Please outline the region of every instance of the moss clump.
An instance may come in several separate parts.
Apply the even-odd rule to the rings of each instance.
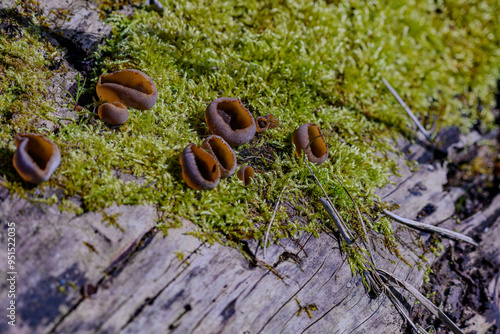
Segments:
[[[63,207],[72,207],[70,198],[81,198],[80,210],[97,210],[113,204],[157,204],[166,226],[182,217],[190,219],[201,228],[195,234],[201,238],[236,245],[246,238],[262,239],[276,201],[283,187],[288,186],[283,198],[294,206],[297,213],[291,220],[283,206],[278,211],[271,235],[284,238],[305,231],[317,235],[321,221],[328,219],[317,201],[320,192],[306,167],[293,154],[291,135],[300,124],[311,122],[319,124],[330,148],[330,159],[321,166],[313,166],[314,171],[346,220],[356,225],[356,216],[348,197],[332,175],[337,175],[362,208],[372,207],[375,190],[386,183],[395,165],[383,154],[392,148],[389,138],[400,133],[407,133],[410,121],[381,82],[382,76],[388,79],[428,128],[436,121],[441,125],[455,124],[465,129],[480,120],[491,121],[489,110],[476,108],[479,98],[486,107],[491,104],[500,62],[498,52],[500,28],[494,21],[500,14],[498,2],[493,0],[471,3],[459,1],[337,1],[333,3],[295,0],[283,1],[187,1],[163,2],[166,11],[162,14],[140,10],[131,18],[111,14],[108,18],[115,34],[98,56],[96,74],[89,80],[95,83],[100,73],[135,67],[151,76],[157,85],[160,97],[154,108],[148,111],[131,110],[128,122],[120,128],[109,128],[99,121],[94,111],[82,112],[78,121],[63,125],[49,136],[62,148],[62,164],[49,184],[64,190],[56,199]],[[244,188],[236,178],[222,181],[215,190],[202,192],[190,190],[181,179],[178,155],[189,142],[200,144],[208,133],[203,114],[208,102],[222,96],[239,97],[256,116],[272,113],[282,126],[255,137],[250,143],[238,148],[240,162],[252,161],[258,170],[251,187]],[[50,106],[43,102],[44,85],[50,78],[49,61],[42,57],[50,49],[35,32],[26,30],[24,39],[15,43],[1,34],[0,44],[2,55],[12,62],[1,61],[1,70],[9,75],[1,82],[8,95],[2,96],[0,147],[5,162],[12,153],[14,133],[18,131],[41,132],[34,126],[36,118],[48,117]],[[7,162],[0,167],[4,186],[24,192],[24,186]],[[393,242],[390,226],[381,220],[374,228],[384,234],[389,245]],[[33,113],[24,122],[12,117],[17,109]],[[34,56],[16,60],[15,49]],[[36,104],[36,108],[23,108],[23,101]],[[250,157],[248,152],[265,152],[264,156]],[[39,80],[32,79],[33,67]],[[308,218],[305,224],[300,218],[303,214]]]

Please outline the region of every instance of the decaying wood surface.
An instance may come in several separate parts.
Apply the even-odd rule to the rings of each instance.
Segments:
[[[217,245],[207,245],[185,233],[197,227],[185,220],[181,229],[170,229],[168,236],[154,229],[156,213],[152,206],[115,206],[104,211],[109,215],[119,213],[118,226],[107,223],[101,213],[88,213],[78,216],[60,211],[54,206],[36,205],[11,195],[4,188],[0,193],[0,221],[4,231],[8,222],[16,222],[17,244],[17,289],[18,317],[15,329],[2,323],[2,333],[117,333],[157,332],[188,333],[373,333],[401,332],[403,320],[385,297],[370,298],[358,276],[353,277],[344,254],[339,253],[338,236],[323,232],[318,239],[305,234],[297,241],[281,240],[283,246],[275,245],[268,247],[266,261],[281,275],[282,279],[266,268],[254,266],[237,250]],[[416,219],[420,211],[430,204],[436,209],[422,220],[428,222],[441,222],[454,214],[454,201],[464,190],[443,191],[447,170],[444,165],[422,163],[414,174],[401,158],[401,176],[380,192],[381,199],[399,204],[398,215]],[[416,266],[422,251],[417,245],[418,233],[394,223],[402,254],[412,267],[383,250],[379,241],[375,258],[379,266],[418,287],[425,273]],[[468,231],[497,216],[500,200],[498,196],[489,208],[459,225],[454,229]],[[481,251],[498,253],[494,237],[482,239]],[[4,232],[0,240],[0,258],[6,259],[7,242]],[[7,304],[7,286],[5,281],[1,282],[0,305]],[[414,144],[410,150],[416,154],[424,149]],[[412,300],[404,292],[402,296],[411,304]],[[255,249],[255,242],[249,242],[249,249]],[[490,232],[498,233],[498,224]],[[3,264],[1,276],[7,276]],[[93,294],[92,286],[97,286],[97,293]],[[256,256],[262,261],[261,249]],[[498,290],[498,279],[493,288]]]
[[[344,254],[340,253],[338,235],[325,232],[317,238],[304,234],[296,240],[281,240],[281,244],[268,247],[265,261],[273,270],[249,260],[237,250],[219,245],[208,245],[185,233],[198,228],[185,219],[182,228],[169,230],[168,237],[155,228],[157,213],[154,206],[114,206],[103,211],[76,215],[59,211],[58,207],[30,203],[0,187],[0,277],[7,277],[7,224],[14,221],[16,228],[16,263],[17,275],[16,296],[17,318],[15,327],[7,326],[7,317],[0,321],[0,333],[247,333],[401,333],[404,324],[402,318],[385,296],[373,298],[368,295],[359,276],[353,276]],[[455,202],[466,191],[462,188],[442,188],[448,183],[446,162],[431,162],[433,153],[423,144],[402,144],[401,148],[407,154],[398,158],[401,176],[392,178],[393,183],[378,191],[381,200],[399,204],[398,215],[470,233],[474,230],[489,228],[480,241],[480,246],[470,251],[485,253],[500,265],[499,247],[496,243],[500,235],[499,218],[500,197],[496,197],[490,206],[458,225],[451,218],[455,212]],[[418,287],[422,284],[425,267],[419,270],[417,265],[423,252],[417,241],[422,236],[425,244],[429,235],[393,223],[402,255],[412,266],[407,265],[383,248],[380,236],[372,235],[377,250],[375,257],[378,266]],[[85,31],[84,19],[96,14],[79,2],[77,15],[53,28],[64,32]],[[88,52],[110,32],[94,25],[87,35],[93,39],[76,40],[75,47]],[[472,135],[456,137],[448,148],[449,157],[481,140],[481,135],[473,131]],[[54,87],[65,93],[68,78],[74,78],[75,71],[68,65],[67,77],[55,78]],[[498,272],[491,282],[491,293],[496,304],[498,318],[500,279]],[[256,241],[248,240],[248,256],[264,262],[261,248],[255,255]],[[8,284],[6,280],[0,280],[0,305],[6,308]],[[413,173],[406,163],[408,159],[419,161],[419,169]],[[414,300],[402,292],[401,298],[410,309]],[[104,217],[117,214],[117,224],[112,224]],[[437,258],[431,253],[427,253],[428,264],[432,264]],[[44,8],[54,9],[47,0]],[[477,329],[472,324],[468,331]],[[444,241],[445,248],[451,243]]]

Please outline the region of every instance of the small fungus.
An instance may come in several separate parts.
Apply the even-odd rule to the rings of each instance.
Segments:
[[[254,168],[249,165],[245,165],[241,167],[237,173],[238,178],[242,181],[245,186],[249,185],[251,183],[254,176]]]
[[[207,137],[201,146],[202,148],[206,150],[214,157],[218,164],[220,169],[221,178],[226,178],[231,176],[235,172],[237,164],[237,160],[234,152],[230,145],[221,137],[216,135],[212,135]]]
[[[256,118],[256,132],[259,133],[265,132],[268,128],[275,128],[279,126],[279,122],[272,114],[268,114],[264,116],[260,116]]]
[[[106,122],[113,125],[119,125],[124,124],[127,120],[129,115],[127,109],[125,105],[119,102],[106,102],[101,105],[98,109],[98,114],[101,119]]]
[[[256,132],[258,133],[262,133],[266,131],[268,129],[270,124],[269,123],[267,119],[263,116],[260,116],[256,118]]]
[[[323,136],[320,129],[316,124],[311,123],[307,123],[300,126],[294,133],[293,138],[293,142],[296,147],[296,154],[299,158],[301,155],[301,151],[304,150],[307,157],[310,161],[319,165],[326,161],[328,157],[328,147]]]
[[[51,141],[44,136],[35,134],[17,134],[15,140],[16,150],[13,159],[13,165],[23,180],[35,184],[39,184],[48,180],[57,167],[59,166],[61,158],[59,148]]]
[[[182,176],[188,186],[196,190],[207,190],[215,188],[218,184],[220,180],[220,170],[216,160],[208,153],[199,147],[193,144],[189,144],[183,151],[180,156],[180,162],[182,169]]]
[[[129,69],[108,74],[103,74],[99,77],[96,89],[99,98],[108,102],[119,102],[127,106],[129,106],[139,110],[146,110],[152,108],[156,102],[158,97],[158,92],[155,85],[149,76],[140,71],[132,69]]]
[[[255,134],[256,130],[255,120],[251,114],[243,105],[239,99],[235,98],[221,97],[210,103],[205,112],[205,116],[206,122],[212,134],[218,135],[225,139],[228,144],[232,146],[237,146],[245,143],[251,140]]]

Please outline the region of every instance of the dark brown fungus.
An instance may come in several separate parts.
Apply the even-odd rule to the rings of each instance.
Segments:
[[[262,116],[260,116],[256,118],[256,132],[258,133],[262,133],[266,131],[269,127],[270,124],[269,123],[266,117]]]
[[[279,126],[279,122],[272,114],[268,114],[264,116],[260,116],[256,118],[256,132],[259,133],[265,132],[268,128],[275,128]]]
[[[158,92],[155,85],[149,76],[140,71],[132,69],[130,69],[108,74],[104,74],[99,77],[96,89],[99,98],[108,102],[119,102],[125,105],[141,110],[146,110],[152,108],[156,102],[158,97]]]
[[[119,125],[124,124],[127,120],[129,115],[126,106],[119,102],[108,102],[102,104],[98,109],[98,114],[101,119],[106,122],[113,125]]]
[[[254,168],[249,165],[245,165],[241,167],[237,173],[238,178],[242,181],[244,182],[242,183],[246,186],[251,183],[254,176]]]
[[[230,146],[235,146],[243,144],[251,140],[255,134],[256,130],[255,120],[251,114],[243,105],[240,100],[235,98],[221,97],[210,103],[205,112],[205,119],[211,133],[222,137]]]
[[[220,180],[220,170],[216,161],[211,155],[199,147],[193,144],[189,144],[182,152],[180,158],[180,162],[182,169],[182,176],[188,186],[196,190],[206,190],[215,188]]]
[[[303,150],[304,150],[308,159],[310,161],[319,165],[326,161],[328,157],[328,147],[323,136],[320,129],[316,124],[311,123],[307,123],[300,126],[294,133],[293,138],[293,142],[296,147],[296,155],[300,157]]]
[[[208,153],[212,155],[218,163],[221,175],[221,178],[225,178],[229,177],[234,173],[236,169],[237,163],[236,155],[231,147],[222,137],[216,135],[212,135],[207,137],[201,146],[204,149],[208,151]]]
[[[13,163],[14,167],[22,178],[26,181],[34,184],[38,184],[48,180],[57,167],[59,166],[61,158],[59,149],[55,144],[44,136],[35,134],[17,134],[15,140],[16,150],[13,159]]]

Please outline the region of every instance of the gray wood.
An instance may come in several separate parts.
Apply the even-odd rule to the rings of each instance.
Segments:
[[[403,321],[386,297],[370,298],[358,276],[353,277],[344,255],[340,253],[336,237],[323,232],[318,239],[305,234],[298,238],[305,251],[292,240],[281,240],[283,246],[273,245],[267,249],[267,263],[275,268],[282,279],[264,267],[251,267],[247,259],[237,250],[217,245],[210,246],[185,233],[198,227],[185,220],[182,229],[172,229],[167,237],[154,229],[156,213],[153,207],[113,207],[106,210],[108,214],[121,213],[117,220],[122,229],[106,225],[100,213],[88,213],[80,216],[59,212],[57,207],[38,206],[10,195],[4,190],[2,194],[0,220],[2,225],[13,220],[17,228],[19,325],[11,333],[117,333],[157,332],[166,331],[174,333],[327,333],[383,333],[400,331]],[[447,181],[445,166],[424,164],[413,174],[401,159],[401,177],[394,179],[397,183],[379,191],[383,200],[398,203],[401,207],[396,213],[413,219],[423,207],[430,203],[446,203],[425,219],[439,221],[450,216],[453,199],[442,187]],[[402,254],[413,267],[409,267],[383,249],[380,240],[375,236],[378,251],[375,257],[378,265],[418,287],[424,274],[416,268],[422,251],[415,244],[419,233],[394,223]],[[87,284],[99,284],[99,293],[91,298],[84,298],[80,289]],[[278,260],[285,251],[299,255],[300,263]],[[296,298],[303,307],[314,303],[317,308],[310,319],[304,309],[298,317],[299,306]],[[0,241],[0,257],[5,258],[5,237]],[[6,295],[3,290],[0,294],[1,303],[5,303]],[[75,290],[63,281],[76,284]],[[262,261],[261,249],[256,256]],[[177,254],[184,254],[184,259],[180,260]]]

